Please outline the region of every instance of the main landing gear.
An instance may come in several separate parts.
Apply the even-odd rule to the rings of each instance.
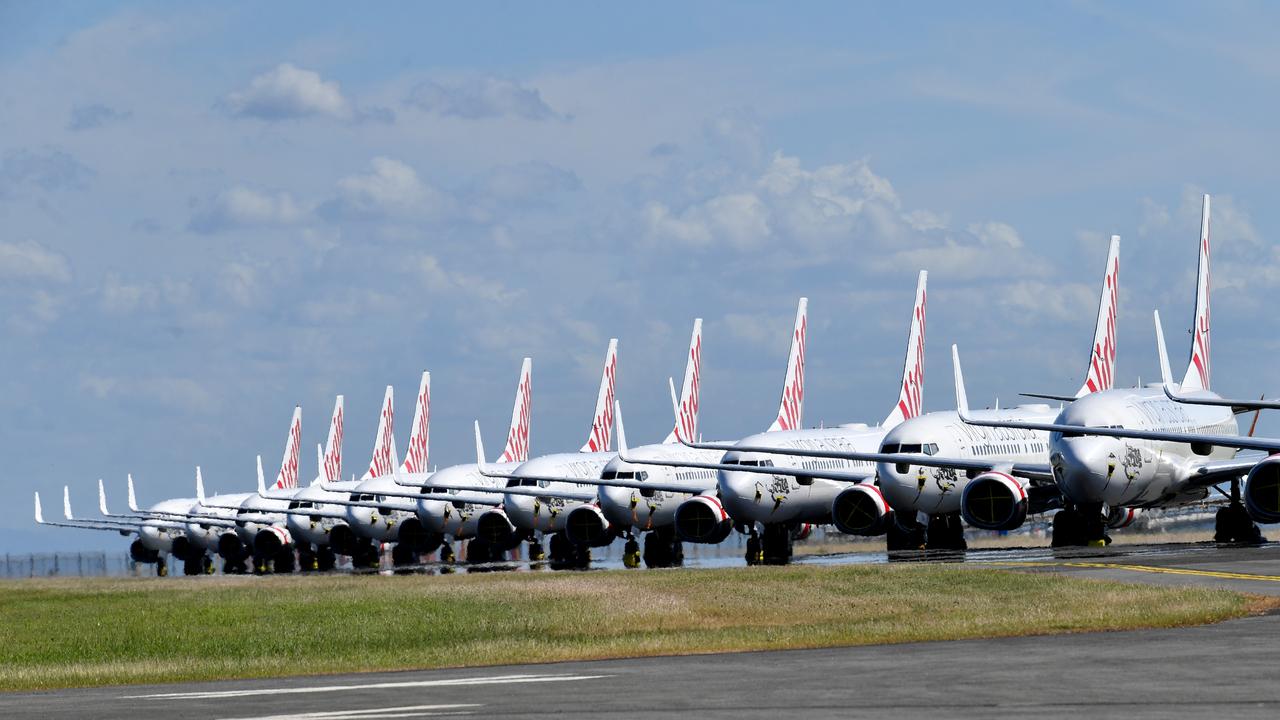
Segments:
[[[1112,540],[1106,532],[1106,519],[1101,504],[1091,503],[1076,505],[1068,504],[1054,516],[1051,543],[1051,547],[1104,547],[1110,544]]]
[[[928,522],[926,550],[940,550],[963,551],[967,549],[967,541],[965,540],[963,523],[959,512],[931,515]]]
[[[549,542],[549,554],[550,566],[552,570],[571,569],[585,569],[589,566],[591,559],[591,552],[589,546],[576,544],[570,541],[562,531],[551,535]]]
[[[793,530],[787,524],[765,524],[762,532],[758,534],[754,527],[750,529],[746,547],[746,561],[748,565],[785,565],[791,560],[793,552]]]
[[[651,531],[645,536],[644,543],[643,561],[646,567],[651,568],[680,567],[683,563],[683,545],[677,537],[673,526],[667,526]],[[633,545],[638,549],[638,544],[633,540],[629,540],[624,552],[624,564]],[[634,567],[639,565],[638,559]]]
[[[1215,543],[1233,543],[1260,544],[1266,542],[1259,528],[1249,515],[1240,499],[1240,481],[1236,479],[1231,482],[1230,504],[1218,510],[1215,520]]]
[[[888,552],[915,551],[926,549],[926,527],[915,519],[914,515],[909,517],[907,513],[894,513],[894,517],[888,524],[886,535],[886,548]]]

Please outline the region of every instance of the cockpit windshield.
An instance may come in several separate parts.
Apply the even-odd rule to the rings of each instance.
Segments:
[[[879,451],[883,454],[915,454],[936,455],[940,449],[937,443],[885,443]]]

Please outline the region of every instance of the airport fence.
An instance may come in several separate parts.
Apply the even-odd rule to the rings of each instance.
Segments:
[[[106,577],[148,574],[125,553],[101,552],[44,553],[38,554],[5,554],[0,560],[0,578],[71,577]]]

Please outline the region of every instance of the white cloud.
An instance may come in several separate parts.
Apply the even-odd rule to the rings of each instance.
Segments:
[[[342,94],[337,82],[325,80],[316,72],[299,68],[289,63],[282,63],[274,69],[254,78],[246,89],[232,93],[227,98],[227,105],[234,114],[268,120],[292,119],[319,115],[345,119],[352,113],[349,104]]]
[[[1016,230],[1009,225],[1001,222],[990,221],[983,223],[973,223],[968,226],[969,232],[977,238],[981,244],[987,246],[1013,248],[1020,248],[1024,245]]]
[[[233,262],[228,264],[223,268],[220,279],[220,286],[222,290],[233,302],[243,307],[247,307],[253,304],[257,295],[257,273],[254,267],[238,262]]]
[[[478,275],[446,270],[434,255],[422,255],[410,268],[415,271],[429,291],[437,294],[460,293],[500,305],[507,305],[522,295],[521,291],[508,289],[501,281]]]
[[[31,240],[17,243],[0,242],[0,277],[12,279],[22,279],[45,280],[57,282],[67,282],[70,278],[70,271],[68,261],[63,255],[47,249]]]
[[[463,80],[422,82],[413,88],[404,103],[435,115],[473,120],[486,118],[513,117],[534,121],[553,120],[569,120],[568,116],[559,113],[546,103],[537,89],[523,86],[513,81],[490,77]]]
[[[142,377],[127,377],[92,375],[85,375],[80,378],[80,388],[100,400],[127,399],[132,401],[141,400],[148,404],[181,411],[193,411],[201,413],[215,412],[220,406],[218,397],[207,389],[203,383],[191,378],[168,376]]]
[[[332,216],[354,216],[375,217],[391,215],[396,216],[431,216],[443,213],[453,206],[452,198],[422,181],[413,168],[400,161],[381,156],[371,159],[371,173],[345,177],[338,182],[338,196],[324,206],[324,211]]]
[[[234,186],[216,197],[204,208],[194,215],[189,224],[190,229],[203,233],[212,233],[236,227],[259,226],[281,226],[293,224],[302,220],[306,214],[287,192],[273,193],[261,192],[241,186]]]

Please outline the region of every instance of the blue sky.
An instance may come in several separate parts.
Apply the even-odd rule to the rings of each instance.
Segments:
[[[879,420],[894,401],[916,271],[931,270],[925,407],[944,410],[953,402],[946,346],[961,343],[973,400],[1012,402],[1017,391],[1070,392],[1081,383],[1108,234],[1123,235],[1118,375],[1127,383],[1157,375],[1149,311],[1161,309],[1175,359],[1185,357],[1200,192],[1215,194],[1214,365],[1216,390],[1245,396],[1280,387],[1273,302],[1280,276],[1272,193],[1278,185],[1276,8],[1266,4],[907,4],[757,4],[704,2],[627,7],[582,3],[383,4],[373,11],[336,4],[6,4],[0,7],[0,361],[1,549],[124,547],[117,537],[33,528],[29,494],[71,484],[79,512],[89,514],[98,476],[121,505],[125,472],[133,472],[144,502],[189,492],[197,462],[214,489],[248,488],[255,454],[278,457],[293,403],[304,405],[304,441],[319,442],[333,393],[347,394],[347,471],[366,463],[383,385],[394,383],[401,397],[401,446],[418,373],[433,371],[433,464],[471,459],[470,420],[480,418],[494,446],[505,425],[521,356],[534,356],[533,451],[550,453],[582,445],[607,339],[620,337],[619,389],[633,441],[662,438],[670,421],[664,380],[678,374],[691,319],[705,318],[704,436],[728,439],[763,429],[774,416],[796,298],[812,298],[806,423]]]

